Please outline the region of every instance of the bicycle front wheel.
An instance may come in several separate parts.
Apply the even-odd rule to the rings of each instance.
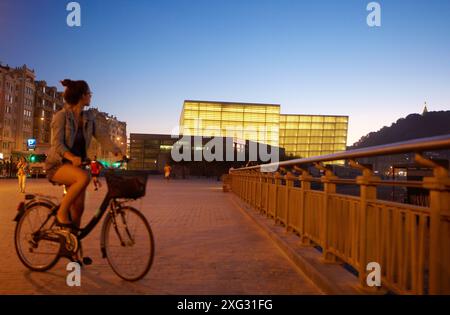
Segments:
[[[152,231],[148,222],[142,213],[134,208],[127,206],[118,209],[115,216],[109,214],[105,220],[103,236],[107,260],[114,272],[123,279],[129,281],[136,281],[142,279],[148,272],[153,262],[154,252],[154,239]]]

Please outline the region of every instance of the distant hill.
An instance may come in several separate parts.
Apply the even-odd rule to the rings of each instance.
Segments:
[[[422,114],[411,114],[404,118],[399,119],[389,127],[386,126],[376,132],[372,132],[364,136],[352,145],[349,149],[354,149],[403,141],[409,140],[417,138],[430,137],[439,135],[450,134],[450,111],[442,111],[426,112],[426,111]]]

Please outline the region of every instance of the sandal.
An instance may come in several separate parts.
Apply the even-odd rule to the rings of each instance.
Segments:
[[[56,226],[63,228],[67,228],[71,230],[72,231],[78,231],[79,229],[73,222],[65,223],[60,222],[56,214],[55,216],[55,222]]]

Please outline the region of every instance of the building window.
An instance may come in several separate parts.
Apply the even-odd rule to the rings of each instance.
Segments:
[[[6,102],[13,103],[13,97],[11,95],[7,94],[6,97]]]

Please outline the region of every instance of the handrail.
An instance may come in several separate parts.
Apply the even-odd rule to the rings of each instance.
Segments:
[[[349,159],[361,158],[385,155],[389,155],[413,152],[420,152],[443,149],[450,149],[450,134],[438,136],[417,139],[389,144],[340,152],[332,154],[306,158],[302,158],[279,162],[265,164],[235,169],[231,169],[230,172],[257,169],[264,167],[270,168],[271,167],[282,167],[308,163],[313,163]]]
[[[240,168],[230,170],[230,190],[256,210],[284,226],[286,230],[295,232],[304,246],[320,246],[323,261],[333,263],[343,261],[357,270],[360,287],[369,290],[367,280],[370,262],[377,262],[384,271],[382,282],[385,288],[393,290],[398,293],[417,294],[450,294],[450,256],[448,251],[450,223],[450,178],[447,166],[424,156],[424,152],[450,148],[450,134],[352,150],[333,154]],[[362,158],[403,153],[412,153],[417,164],[433,170],[420,180],[394,180],[380,176],[368,165],[360,164]],[[325,167],[320,162],[347,160],[352,168],[359,170],[360,175],[353,179],[339,177],[339,173]],[[383,200],[387,191],[380,186],[395,186],[420,188],[418,192],[406,191],[405,197],[413,204]],[[359,190],[352,190],[360,196],[339,193],[341,185],[357,185]],[[319,178],[316,172],[308,172],[310,163],[316,168],[322,171]],[[323,183],[318,191],[312,183]],[[296,172],[291,173],[291,166]]]

